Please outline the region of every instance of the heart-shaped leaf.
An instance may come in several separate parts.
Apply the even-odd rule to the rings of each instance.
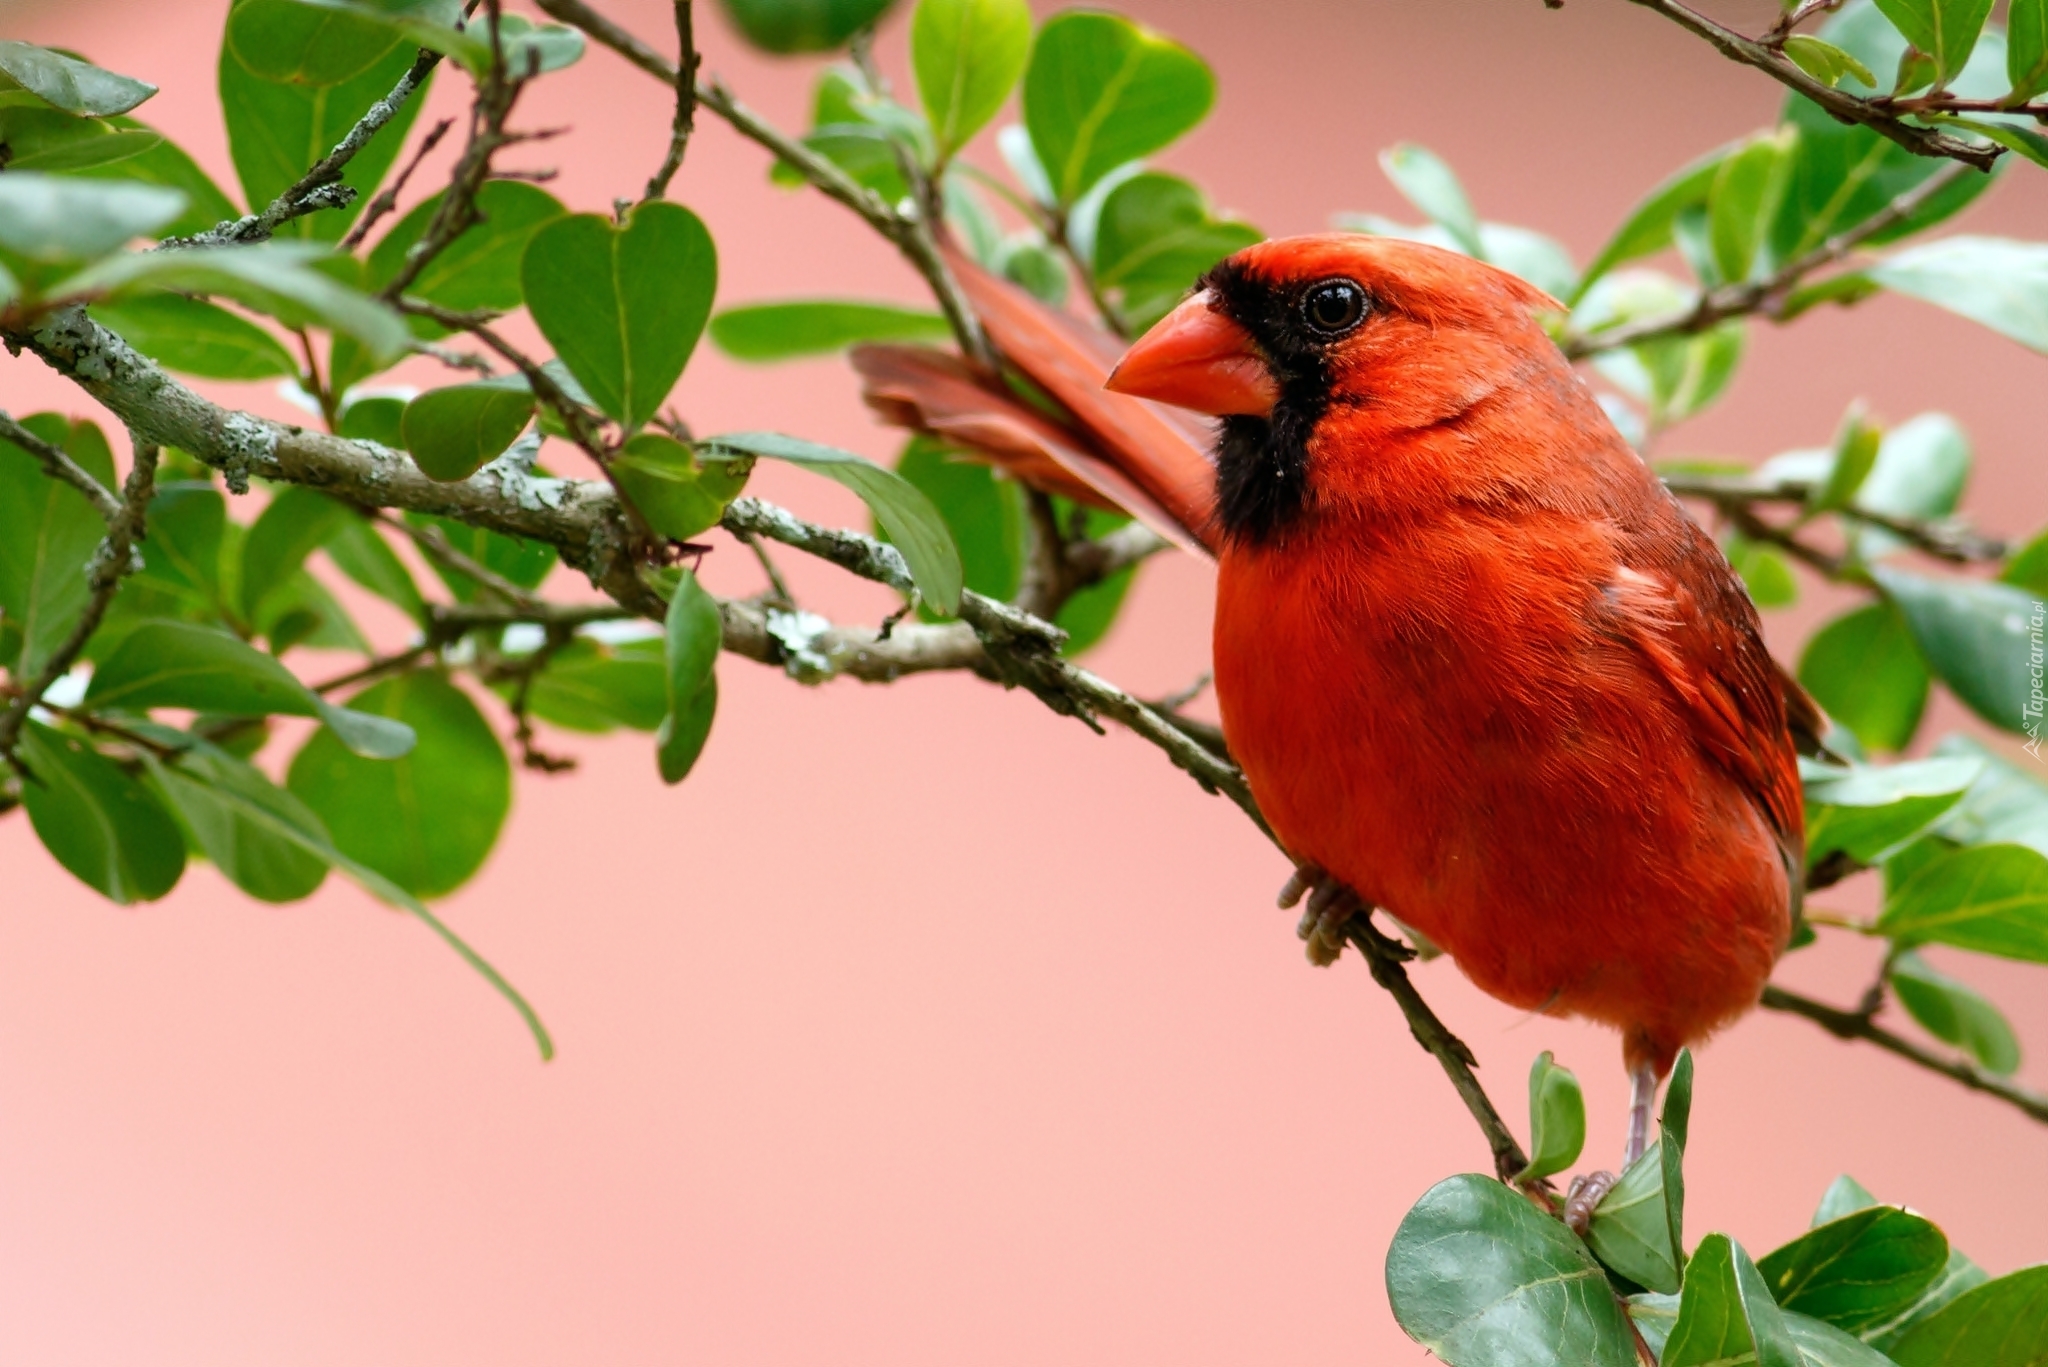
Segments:
[[[599,408],[631,432],[655,413],[681,374],[706,323],[716,287],[716,253],[710,235],[695,213],[664,200],[637,206],[622,226],[594,213],[561,218],[540,229],[527,244],[521,273],[526,303],[538,327]]]
[[[1161,149],[1194,127],[1207,114],[1215,95],[1215,78],[1203,60],[1173,40],[1115,14],[1069,9],[1044,23],[1033,45],[1023,84],[1023,120],[1056,203],[1070,205],[1112,169]]]
[[[524,378],[514,375],[426,391],[406,405],[402,421],[402,440],[421,470],[435,480],[461,481],[507,450],[532,419],[535,402]]]
[[[643,432],[630,439],[611,463],[611,472],[655,532],[673,540],[684,541],[717,524],[727,504],[741,493],[753,464],[752,456],[700,459],[689,447],[663,433]]]

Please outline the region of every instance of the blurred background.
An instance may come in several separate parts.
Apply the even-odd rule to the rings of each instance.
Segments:
[[[1489,1164],[1472,1122],[1355,958],[1313,971],[1272,898],[1285,864],[1237,814],[1121,733],[1105,737],[967,677],[811,689],[735,659],[723,668],[720,726],[690,782],[663,789],[645,736],[567,740],[577,773],[523,777],[504,843],[444,914],[537,1003],[561,1049],[543,1066],[510,1011],[426,932],[340,883],[289,909],[255,905],[201,865],[162,904],[116,910],[49,861],[18,814],[0,824],[0,1359],[22,1364],[1048,1363],[1420,1362],[1387,1313],[1380,1262],[1399,1217],[1439,1177]],[[1623,0],[1135,0],[1123,7],[1205,55],[1222,87],[1209,121],[1161,160],[1272,234],[1314,230],[1340,209],[1413,217],[1376,168],[1380,148],[1415,139],[1455,165],[1485,217],[1552,232],[1583,262],[1643,191],[1688,158],[1775,119],[1779,88]],[[2005,1107],[1785,1017],[1755,1015],[1703,1050],[1688,1170],[1688,1231],[1727,1230],[1760,1253],[1793,1234],[1836,1173],[1926,1212],[1993,1274],[2048,1257],[2047,1131]],[[1825,442],[1853,397],[1892,421],[1943,408],[1971,432],[1979,465],[1964,507],[1991,531],[2022,536],[2048,520],[2041,357],[1928,306],[1886,298],[1758,330],[1729,399],[1666,437],[1659,453],[1751,458]],[[843,210],[768,184],[764,154],[705,117],[673,194],[705,217],[721,249],[720,304],[819,293],[918,300],[916,278]],[[213,82],[226,0],[0,0],[0,35],[68,47],[164,88],[142,113],[232,186]],[[667,144],[668,92],[599,50],[530,93],[517,122],[571,130],[506,162],[562,168],[551,190],[581,210],[636,192]],[[1519,1129],[1529,1058],[1550,1048],[1587,1083],[1594,1165],[1618,1158],[1625,1090],[1611,1034],[1507,1011],[1437,962],[1418,977]],[[748,370],[703,347],[674,398],[697,431],[777,427],[887,459],[898,441],[869,420],[841,361]],[[1143,695],[1177,691],[1207,664],[1208,569],[1161,557],[1091,665]],[[714,4],[698,0],[705,67],[789,130],[805,126],[816,60],[773,62],[740,49]],[[1978,959],[1966,976],[2012,1012],[2034,1086],[2048,1085],[2048,976]],[[1958,222],[1970,232],[2040,236],[2048,174],[2022,164]],[[1870,974],[1869,950],[1831,935],[1783,968],[1786,982],[1847,1003]],[[0,407],[95,412],[31,359],[0,357]],[[859,524],[860,508],[816,480],[764,468],[756,488],[815,516]],[[883,599],[786,556],[807,607],[879,619]],[[602,10],[666,49],[670,7],[661,0],[599,0]],[[1835,600],[1813,593],[1769,628],[1787,657]],[[706,561],[713,589],[750,591],[755,569],[727,543]],[[266,387],[209,385],[208,393],[281,417],[292,411]],[[885,69],[905,72],[902,13],[878,42]],[[1752,0],[1714,12],[1761,29],[1777,7]],[[1819,900],[1864,912],[1870,892],[1849,884]],[[463,90],[444,79],[429,112],[458,113]],[[1966,723],[1949,703],[1924,734]]]

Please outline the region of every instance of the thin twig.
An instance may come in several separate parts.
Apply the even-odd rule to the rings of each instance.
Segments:
[[[166,240],[160,246],[170,249],[265,241],[286,222],[322,208],[343,207],[355,200],[356,190],[340,183],[345,168],[378,131],[388,124],[425,81],[441,59],[441,54],[423,49],[392,90],[372,106],[333,149],[259,213],[224,222],[193,236]]]
[[[2005,149],[1996,145],[1987,146],[1903,122],[1872,101],[1863,99],[1813,78],[1775,48],[1727,28],[1676,0],[1631,0],[1637,4],[1669,19],[1709,42],[1730,59],[1762,70],[1842,122],[1862,124],[1917,155],[1946,157],[1980,171],[1989,169]]]
[[[424,137],[413,155],[401,169],[393,181],[375,196],[340,245],[342,250],[352,250],[363,242],[375,224],[384,216],[395,210],[398,197],[418,167],[453,126],[454,119],[441,119]]]
[[[1895,197],[1882,211],[1831,237],[1762,280],[1729,284],[1702,293],[1693,307],[1671,314],[1645,319],[1601,331],[1566,337],[1561,344],[1569,358],[1577,359],[1665,338],[1694,335],[1729,319],[1778,309],[1790,291],[1810,273],[1841,260],[1857,247],[1902,222],[1959,179],[1971,173],[1969,166],[1954,164],[1941,167],[1917,185]]]
[[[1884,1029],[1860,1011],[1844,1011],[1773,985],[1766,985],[1761,1003],[1765,1008],[1801,1016],[1842,1039],[1866,1041],[1923,1068],[1941,1074],[1969,1088],[2003,1100],[2035,1120],[2048,1123],[2048,1096],[2008,1081],[1959,1058],[1947,1057]]]
[[[701,61],[694,39],[692,0],[673,0],[674,19],[678,38],[679,58],[673,83],[675,88],[675,111],[672,121],[670,144],[663,162],[646,186],[643,201],[664,198],[670,183],[683,162],[694,127],[696,79]]]
[[[89,597],[71,631],[0,716],[0,760],[19,767],[14,751],[27,716],[52,686],[68,672],[98,628],[123,579],[140,567],[135,545],[142,537],[148,506],[152,498],[160,447],[137,441],[129,475],[124,483],[119,513],[107,522],[107,531],[87,566]]]
[[[0,437],[25,450],[39,461],[50,476],[74,487],[88,499],[103,519],[111,523],[122,511],[122,502],[93,476],[82,468],[62,449],[44,440],[3,412],[0,412]]]
[[[1853,505],[1837,510],[1840,516],[1887,531],[1930,556],[1955,564],[1993,563],[2004,559],[2010,548],[2003,540],[1977,532],[1957,518],[1913,519]],[[1812,495],[1814,484],[1803,480],[1765,480],[1752,475],[1695,474],[1674,472],[1664,476],[1664,483],[1677,495],[1708,500],[1724,510],[1761,503],[1804,505]]]
[[[858,215],[898,249],[926,280],[946,316],[964,353],[994,369],[994,353],[977,317],[937,251],[932,226],[923,212],[910,217],[899,213],[873,191],[853,180],[846,172],[798,140],[784,134],[714,79],[695,83],[696,102],[798,171],[813,186]],[[656,51],[590,7],[584,0],[535,0],[545,13],[578,29],[670,87],[677,81],[677,69]]]
[[[539,606],[539,601],[532,593],[485,566],[455,547],[438,527],[419,527],[404,519],[379,510],[372,510],[370,516],[372,520],[405,536],[415,544],[423,554],[450,570],[471,580],[516,607],[530,611]]]

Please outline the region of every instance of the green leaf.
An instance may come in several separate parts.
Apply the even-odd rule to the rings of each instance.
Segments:
[[[896,474],[850,452],[773,433],[749,432],[718,436],[700,444],[719,454],[745,454],[790,462],[838,482],[862,499],[900,552],[923,599],[948,616],[957,613],[962,586],[962,567],[959,553],[939,513],[929,498]]]
[[[1971,1289],[1915,1326],[1888,1351],[1899,1367],[2036,1367],[2048,1358],[2048,1264],[2024,1269]]]
[[[1865,85],[1875,87],[1878,78],[1864,64],[1851,54],[1832,44],[1811,35],[1795,34],[1784,39],[1783,53],[1809,75],[1829,86],[1838,85],[1845,77],[1852,76]]]
[[[410,572],[378,532],[366,521],[353,519],[335,530],[323,546],[329,559],[346,577],[361,587],[396,606],[415,622],[424,624],[427,616],[425,602]]]
[[[174,821],[140,782],[81,740],[30,720],[19,737],[19,758],[26,767],[21,796],[36,834],[60,865],[111,900],[122,905],[159,899],[178,882],[185,864],[185,843]]]
[[[37,106],[0,106],[0,141],[8,150],[7,170],[16,171],[66,172],[109,168],[148,151],[162,140],[158,133],[139,127],[122,129],[109,120],[79,117]]]
[[[20,631],[13,658],[1,660],[18,680],[34,677],[68,636],[89,598],[86,565],[105,534],[105,522],[87,499],[69,485],[46,474],[36,457],[0,438],[0,617]],[[86,420],[74,423],[58,414],[44,412],[22,419],[23,427],[66,452],[105,487],[115,487],[112,454],[98,428]]]
[[[1932,680],[1903,617],[1891,603],[1880,602],[1855,609],[1827,624],[1810,639],[1800,657],[1797,677],[1831,718],[1849,729],[1867,750],[1897,752],[1908,746],[1917,730]]]
[[[24,91],[52,107],[74,115],[101,117],[125,113],[157,93],[158,86],[111,72],[64,53],[20,41],[0,40],[0,100],[10,91]]]
[[[109,121],[120,130],[153,133],[159,140],[139,152],[116,163],[81,169],[81,174],[91,177],[152,184],[177,190],[187,195],[188,204],[184,212],[161,229],[167,234],[190,235],[204,231],[217,223],[237,217],[241,212],[187,153],[150,127],[127,116],[117,116]]]
[[[1379,160],[1384,173],[1419,211],[1446,230],[1466,254],[1484,259],[1477,216],[1460,182],[1447,163],[1426,147],[1404,143],[1381,152]]]
[[[1798,128],[1800,137],[1788,190],[1772,230],[1773,260],[1794,260],[1825,241],[1883,212],[1896,197],[1940,171],[1940,160],[1914,155],[1866,127],[1843,125],[1800,95],[1788,96],[1783,119]],[[1907,44],[1874,6],[1849,5],[1822,28],[1819,37],[1846,51],[1873,73],[1893,71]],[[1972,175],[1954,181],[1905,218],[1872,236],[1872,244],[1899,240],[1952,216],[1990,185],[1992,176]],[[1994,98],[2004,91],[2002,35],[1987,33],[1965,71],[1951,86],[1956,94],[1976,98]],[[1841,89],[1860,96],[1880,93],[1853,73],[1842,78]]]
[[[717,524],[726,507],[744,488],[754,462],[752,456],[702,459],[690,447],[662,433],[642,432],[629,440],[610,464],[611,472],[656,533],[675,541],[685,541]]]
[[[249,205],[260,210],[294,184],[341,141],[375,102],[387,96],[418,55],[412,47],[393,40],[385,53],[356,75],[334,85],[318,86],[267,80],[255,74],[224,43],[219,64],[219,88],[231,156]],[[352,205],[302,216],[278,229],[280,237],[333,241],[341,238],[400,154],[410,127],[429,95],[424,84],[346,166],[341,182],[360,192]]]
[[[2007,70],[2012,89],[2008,98],[2016,102],[2024,102],[2048,90],[2048,0],[2013,0],[2008,9],[2006,29],[2008,39]]]
[[[1215,218],[1199,188],[1178,177],[1148,171],[1121,181],[1104,199],[1095,231],[1092,263],[1098,287],[1112,296],[1134,330],[1148,326],[1166,313],[1205,271],[1227,256],[1262,239],[1262,235],[1248,224]]]
[[[405,729],[381,718],[335,707],[310,690],[276,659],[226,633],[202,626],[177,621],[152,621],[134,628],[95,670],[85,696],[92,707],[138,710],[154,707],[180,707],[206,713],[253,716],[275,714],[321,717],[344,745],[363,757],[385,759],[405,754],[413,743]]]
[[[1931,121],[1943,127],[1966,129],[2014,152],[2037,165],[2048,167],[2048,135],[2012,123],[1949,114],[1935,116]]]
[[[809,300],[746,305],[724,310],[711,318],[708,332],[714,344],[734,359],[751,362],[768,362],[838,351],[861,341],[946,341],[952,334],[943,316],[929,311],[851,300]]]
[[[555,197],[533,184],[492,179],[480,187],[475,202],[481,218],[434,257],[407,288],[406,294],[455,310],[508,312],[524,303],[520,271],[525,250],[538,230],[568,213]],[[396,278],[410,249],[421,240],[445,200],[443,191],[415,206],[379,240],[367,259],[370,289],[377,290]]]
[[[1689,1137],[1689,1123],[1695,1072],[1695,1064],[1689,1048],[1682,1048],[1674,1061],[1666,1088],[1665,1103],[1659,1119],[1662,1130],[1672,1138],[1675,1149],[1682,1154]],[[1674,1244],[1680,1243],[1674,1230]]]
[[[1958,849],[1931,859],[1889,897],[1877,928],[1902,946],[1937,943],[2018,960],[2048,963],[2048,858],[2021,845],[1997,844]]]
[[[416,526],[436,528],[455,549],[523,589],[538,587],[559,559],[554,548],[546,543],[520,541],[495,532],[442,518],[408,512],[406,520]],[[470,578],[430,558],[429,563],[458,600],[469,602],[475,597],[479,588]]]
[[[350,699],[350,709],[409,727],[418,739],[410,754],[389,762],[371,762],[348,752],[330,730],[317,731],[291,762],[286,786],[323,819],[338,849],[419,898],[451,892],[476,872],[494,844],[510,806],[511,769],[494,732],[465,693],[437,673],[416,671],[380,683]]]
[[[431,478],[445,482],[463,480],[506,451],[533,419],[534,399],[523,376],[514,375],[429,390],[407,404],[402,421],[403,441],[420,469]]]
[[[2024,732],[2042,719],[2037,664],[2031,664],[2044,625],[2041,612],[2031,595],[2005,584],[1974,580],[1929,578],[1882,564],[1871,568],[1872,577],[1903,616],[1921,652],[1937,676],[1980,717],[2009,731]]]
[[[642,425],[662,403],[684,369],[708,317],[717,277],[715,246],[701,221],[689,210],[662,200],[639,204],[620,228],[601,215],[585,214],[560,218],[539,230],[528,244],[521,273],[526,301],[537,326],[598,407],[631,431]]]
[[[997,476],[987,464],[959,457],[943,443],[929,437],[913,436],[897,460],[896,472],[929,498],[942,516],[961,556],[964,587],[994,599],[1007,601],[1016,591],[1020,578],[1026,523],[1022,492],[1014,482]],[[923,613],[936,617],[927,607]]]
[[[148,512],[143,569],[130,578],[113,604],[118,613],[127,602],[154,598],[168,603],[175,614],[206,620],[231,618],[233,610],[222,578],[228,523],[223,495],[209,483],[177,481],[159,485]]]
[[[284,903],[306,898],[324,882],[330,864],[298,841],[276,834],[278,824],[298,826],[324,844],[326,839],[317,817],[298,800],[248,764],[212,746],[196,743],[181,733],[169,733],[191,747],[172,764],[142,752],[156,793],[178,817],[199,851],[241,890],[263,902]],[[252,819],[252,807],[262,813]]]
[[[209,379],[250,380],[297,374],[298,362],[272,333],[218,306],[179,294],[138,295],[121,302],[100,302],[91,309],[93,316],[139,351],[168,369]]]
[[[1870,421],[1860,404],[1853,404],[1845,413],[1834,440],[1827,478],[1809,492],[1807,512],[1815,514],[1840,510],[1849,506],[1875,467],[1884,435],[1882,428]]]
[[[1846,770],[1814,765],[1805,770],[1809,863],[1818,863],[1826,854],[1839,850],[1864,863],[1875,862],[1916,835],[1957,804],[1982,767],[1973,759],[1960,757],[1916,761],[1884,766],[1859,766]]]
[[[553,656],[531,682],[526,703],[531,714],[559,728],[586,733],[604,733],[619,727],[651,732],[659,727],[668,711],[667,678],[661,639],[648,638],[610,644],[581,636]]]
[[[1068,635],[1060,651],[1066,658],[1075,658],[1101,643],[1115,623],[1140,566],[1132,565],[1097,583],[1073,592],[1055,615],[1053,623]],[[1130,519],[1099,508],[1083,507],[1084,532],[1095,539],[1127,523]],[[1074,506],[1061,498],[1054,501],[1055,515],[1064,524],[1071,524]]]
[[[1027,230],[1005,239],[996,263],[998,274],[1022,287],[1047,306],[1058,308],[1064,304],[1071,283],[1065,261],[1035,231]]]
[[[999,111],[1024,70],[1030,49],[1032,20],[1026,0],[919,0],[911,22],[910,41],[911,61],[921,102],[929,118],[942,162],[965,145]]]
[[[0,176],[0,245],[34,263],[86,262],[108,255],[135,238],[150,235],[178,216],[187,204],[183,193],[159,186],[11,170]]]
[[[553,1042],[534,1009],[502,975],[410,893],[387,878],[335,848],[317,814],[289,792],[278,790],[253,770],[234,769],[232,759],[217,748],[173,731],[166,735],[192,744],[178,760],[179,774],[211,783],[208,799],[223,817],[234,821],[238,840],[245,841],[259,833],[279,846],[293,847],[342,873],[379,900],[420,920],[516,1009],[532,1033],[543,1061],[553,1058]]]
[[[1529,1162],[1515,1178],[1517,1182],[1537,1180],[1566,1170],[1579,1158],[1585,1139],[1585,1113],[1582,1093],[1575,1077],[1570,1071],[1555,1063],[1552,1052],[1544,1050],[1532,1064],[1529,1082],[1531,1137]]]
[[[2021,1049],[2011,1026],[1993,1003],[1964,983],[1934,970],[1919,954],[1908,951],[1893,957],[1887,974],[1895,995],[1911,1016],[1932,1035],[1968,1051],[1987,1071],[2004,1076],[2016,1072],[2021,1061]]]
[[[1451,1367],[1566,1367],[1637,1367],[1632,1333],[1600,1267],[1561,1221],[1542,1215],[1523,1197],[1491,1179],[1468,1174],[1448,1178],[1427,1192],[1402,1221],[1387,1255],[1386,1283],[1395,1319],[1410,1337]]]
[[[1796,602],[1798,595],[1797,581],[1785,557],[1770,546],[1756,543],[1736,532],[1731,532],[1723,549],[1731,566],[1741,579],[1753,603],[1762,610],[1788,606]]]
[[[108,258],[70,277],[54,288],[68,296],[121,298],[160,290],[221,295],[291,324],[312,324],[351,335],[375,356],[395,359],[409,347],[410,335],[402,319],[388,307],[334,281],[312,266],[325,250],[312,244],[270,242],[261,244],[134,253]]]
[[[308,557],[323,546],[342,528],[360,522],[360,514],[308,486],[288,485],[274,489],[269,502],[244,539],[240,580],[243,615],[251,619],[262,616],[262,603],[302,567]]]
[[[1970,440],[1953,418],[1943,413],[1923,413],[1885,432],[1876,462],[1857,495],[1855,507],[1896,517],[1930,519],[1954,513],[1970,473],[1972,458]],[[1893,534],[1876,527],[1857,527],[1853,539],[1858,558],[1872,561],[1903,545]]]
[[[2048,594],[2048,530],[2036,534],[2016,550],[2011,551],[1998,577],[2001,581],[2029,591],[2038,597]]]
[[[1874,1205],[1823,1224],[1765,1256],[1758,1265],[1771,1294],[1781,1307],[1823,1320],[1855,1335],[1884,1323],[1916,1303],[1947,1266],[1948,1240],[1933,1223],[1897,1207]]]
[[[665,619],[664,642],[667,710],[656,736],[658,768],[664,784],[677,784],[691,771],[707,739],[716,706],[715,666],[722,643],[723,620],[717,601],[702,589],[693,573],[686,570],[680,576]]]
[[[1058,205],[1070,205],[1113,168],[1160,150],[1198,124],[1213,103],[1216,81],[1201,58],[1166,37],[1114,14],[1069,10],[1049,18],[1037,33],[1023,81],[1023,120]]]
[[[1568,303],[1576,306],[1589,288],[1617,265],[1659,252],[1672,244],[1673,226],[1681,213],[1706,207],[1722,162],[1735,149],[1733,144],[1710,153],[1670,176],[1636,207],[1586,269]]]
[[[1806,1367],[1806,1362],[1780,1308],[1774,1303],[1758,1269],[1741,1247],[1725,1235],[1716,1233],[1703,1239],[1690,1264],[1676,1322],[1662,1352],[1661,1367],[1707,1367],[1711,1364],[1755,1363],[1755,1367]]]
[[[227,48],[248,71],[266,81],[319,87],[336,85],[362,74],[399,44],[401,35],[374,15],[353,13],[344,8],[305,4],[295,0],[238,0],[231,10],[226,31]]]
[[[1937,71],[1937,84],[1944,85],[1963,71],[1991,9],[1993,0],[1875,0],[1876,6],[1913,46],[1931,58]]]
[[[1975,236],[1954,236],[1912,246],[1867,269],[1867,275],[1889,289],[1932,303],[1979,323],[2038,352],[2048,353],[2048,244]]]
[[[893,0],[722,0],[723,8],[748,42],[767,52],[783,55],[828,51],[841,47],[859,30],[877,21]]]
[[[1586,1241],[1603,1264],[1639,1285],[1654,1291],[1673,1293],[1680,1289],[1684,1259],[1674,1229],[1673,1206],[1682,1200],[1682,1189],[1667,1190],[1662,1140],[1629,1166],[1592,1213]]]
[[[2048,789],[2025,769],[2001,758],[1972,738],[1951,734],[1935,747],[1935,755],[1974,758],[1983,766],[1979,777],[1960,803],[1936,827],[1937,835],[1960,844],[2023,844],[2048,856]]]

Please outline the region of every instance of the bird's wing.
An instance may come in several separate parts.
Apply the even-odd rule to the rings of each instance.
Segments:
[[[1794,739],[1802,732],[1818,737],[1820,712],[1770,655],[1762,639],[1760,621],[1736,578],[1689,521],[1675,543],[1679,554],[1660,557],[1662,564],[1621,567],[1605,595],[1626,625],[1631,638],[1690,711],[1705,752],[1740,784],[1774,832],[1785,860],[1797,909],[1804,863],[1803,804]]]
[[[1039,413],[1002,383],[950,354],[925,348],[871,345],[854,349],[853,362],[864,378],[867,399],[887,421],[936,432],[967,445],[1036,486],[1071,495],[1076,484],[1095,493],[1088,501],[1119,506],[1189,549],[1212,550],[1215,471],[1205,451],[1207,436],[1193,416],[1101,388],[1121,351],[1122,343],[984,270],[965,255],[946,245],[941,251],[992,342],[1015,374],[1063,411],[1064,422]]]

